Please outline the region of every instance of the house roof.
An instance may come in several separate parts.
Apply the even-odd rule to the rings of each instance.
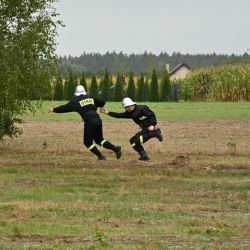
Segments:
[[[169,74],[170,76],[180,69],[181,67],[185,67],[190,70],[191,69],[190,66],[183,62],[184,63],[182,63],[178,65],[173,69],[169,72]]]

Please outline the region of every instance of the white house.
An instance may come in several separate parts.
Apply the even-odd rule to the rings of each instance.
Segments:
[[[179,80],[184,79],[191,70],[190,65],[189,67],[186,63],[182,63],[178,65],[173,69],[172,69],[169,73],[170,80],[174,81],[175,80]]]

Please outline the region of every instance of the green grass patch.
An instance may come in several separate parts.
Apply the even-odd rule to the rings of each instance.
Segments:
[[[172,122],[179,121],[212,120],[240,120],[242,121],[250,119],[250,108],[248,102],[234,102],[236,103],[228,102],[195,102],[167,103],[149,103],[141,103],[149,106],[156,114],[158,119],[166,120]],[[26,120],[45,121],[66,121],[64,120],[73,121],[80,120],[80,116],[76,113],[58,114],[48,113],[48,107],[56,107],[66,103],[66,101],[44,101],[42,108],[38,110],[34,116],[31,114],[27,114],[22,117]],[[119,112],[123,112],[124,110],[121,105],[121,103],[109,102],[105,106],[111,111]],[[104,120],[110,121],[114,119],[104,115],[101,115]]]
[[[15,178],[8,178],[6,186],[6,174],[14,175],[5,166],[0,175],[0,183],[5,183],[0,185],[0,195],[1,199],[0,214],[2,218],[0,222],[0,232],[12,238],[21,239],[21,244],[25,242],[25,235],[39,235],[38,239],[34,238],[33,246],[39,243],[39,237],[51,248],[62,234],[73,239],[70,246],[77,250],[76,238],[82,237],[89,239],[88,246],[95,245],[100,247],[99,243],[105,240],[108,246],[115,248],[122,245],[123,249],[132,249],[143,245],[148,238],[153,246],[163,250],[169,243],[166,238],[170,237],[179,238],[182,246],[192,238],[194,244],[205,239],[209,242],[204,247],[223,238],[228,242],[232,237],[246,239],[250,236],[246,220],[249,216],[249,185],[247,175],[240,179],[240,175],[223,174],[222,170],[208,173],[201,170],[195,171],[176,169],[171,170],[162,168],[157,169],[135,165],[131,168],[108,167],[68,168],[19,167],[15,173]],[[127,242],[127,246],[117,239]],[[175,247],[180,243],[175,242]],[[95,240],[99,237],[99,242]]]
[[[43,108],[34,115],[28,114],[23,117],[28,122],[23,125],[24,134],[14,141],[7,140],[0,148],[0,249],[149,249],[248,249],[250,244],[250,227],[248,222],[250,218],[250,163],[248,143],[250,114],[249,103],[242,102],[234,103],[145,103],[156,112],[165,139],[160,145],[155,139],[144,145],[152,160],[147,163],[137,162],[137,155],[130,147],[128,139],[136,129],[127,123],[120,127],[122,121],[102,115],[105,133],[116,143],[120,143],[123,149],[123,157],[117,161],[113,155],[102,149],[107,158],[108,162],[99,162],[81,146],[82,140],[82,129],[79,124],[66,121],[80,121],[79,114],[48,114],[46,109],[66,102],[44,102]],[[120,103],[107,103],[107,108],[114,111],[123,111]],[[118,133],[113,136],[112,129]]]

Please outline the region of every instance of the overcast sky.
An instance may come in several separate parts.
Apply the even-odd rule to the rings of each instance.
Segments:
[[[57,51],[60,56],[67,55],[79,56],[84,52],[98,52],[102,54],[114,51],[118,52],[122,51],[127,54],[136,53],[151,52],[158,55],[162,51],[169,53],[177,52],[194,54],[203,53],[241,54],[245,53],[250,46],[250,0],[58,0],[56,6],[62,20],[67,27],[59,28],[58,47]]]

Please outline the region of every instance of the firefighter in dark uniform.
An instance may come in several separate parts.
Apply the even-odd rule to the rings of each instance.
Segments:
[[[105,105],[105,101],[101,99],[93,98],[87,95],[86,91],[82,85],[77,85],[75,92],[74,97],[71,101],[64,105],[54,108],[49,108],[49,112],[61,113],[72,112],[77,112],[82,118],[84,122],[84,145],[93,153],[97,156],[99,160],[106,160],[105,156],[100,152],[93,141],[107,149],[114,151],[118,160],[121,156],[121,146],[116,146],[111,143],[103,138],[102,121],[96,111],[98,107],[102,107]]]
[[[138,152],[140,156],[139,160],[149,160],[149,158],[142,145],[142,144],[146,142],[150,139],[155,137],[159,139],[159,141],[162,141],[163,139],[161,132],[162,131],[158,128],[156,129],[157,120],[155,115],[153,111],[149,109],[150,108],[145,105],[138,105],[129,98],[127,97],[123,99],[122,104],[126,111],[122,113],[110,112],[105,108],[101,108],[100,111],[105,114],[107,114],[112,117],[119,118],[128,118],[133,119],[134,122],[140,126],[142,130],[130,138],[130,142],[133,148]]]

